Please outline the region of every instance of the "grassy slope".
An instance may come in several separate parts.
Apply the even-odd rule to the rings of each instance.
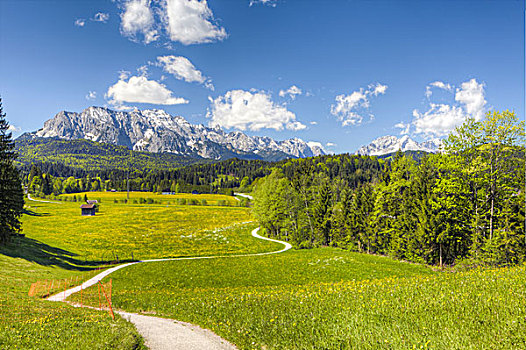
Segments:
[[[75,350],[86,349],[143,349],[142,340],[131,324],[118,317],[115,322],[110,319],[108,312],[74,308],[62,303],[51,302],[26,296],[31,283],[37,280],[48,279],[61,279],[79,276],[80,272],[75,266],[69,264],[69,269],[57,267],[52,260],[40,256],[39,263],[29,261],[4,255],[11,254],[13,250],[22,251],[23,247],[2,247],[0,261],[0,349],[70,349]]]
[[[524,320],[526,271],[524,267],[456,273],[436,273],[420,265],[398,262],[388,258],[354,253],[328,248],[311,250],[291,251],[281,255],[196,261],[163,262],[150,265],[136,265],[113,275],[115,305],[126,310],[151,313],[195,323],[212,330],[244,349],[402,349],[415,348],[438,349],[517,349],[526,347],[526,325]]]

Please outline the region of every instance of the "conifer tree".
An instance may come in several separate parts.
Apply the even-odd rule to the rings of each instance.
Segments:
[[[12,140],[12,134],[9,130],[9,125],[3,112],[2,103],[0,98],[0,243],[6,243],[12,235],[21,230],[21,224],[18,218],[22,215],[24,203],[22,186],[18,171],[15,167],[14,162],[16,158],[16,153],[14,150],[14,143]]]

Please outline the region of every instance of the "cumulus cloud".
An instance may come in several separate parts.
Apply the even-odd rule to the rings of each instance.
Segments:
[[[457,88],[455,96],[455,100],[464,105],[464,107],[468,115],[478,120],[482,119],[484,112],[484,107],[486,103],[485,97],[485,93],[484,89],[485,85],[482,83],[478,83],[475,78],[461,84],[461,88]]]
[[[163,56],[157,57],[158,64],[162,67],[164,71],[173,75],[176,79],[183,80],[187,82],[196,82],[205,85],[208,89],[214,90],[214,87],[210,79],[204,76],[187,58],[180,56],[168,55],[170,56]]]
[[[172,92],[164,85],[153,80],[149,80],[144,76],[131,76],[127,81],[124,79],[119,79],[119,81],[113,85],[109,87],[105,96],[113,105],[120,105],[124,102],[137,103],[144,103],[166,105],[185,104],[189,102],[185,99],[180,97],[174,97]]]
[[[386,92],[388,86],[377,83],[378,84],[368,86],[367,89],[361,88],[357,91],[352,92],[350,95],[340,95],[336,96],[335,101],[336,103],[331,106],[331,114],[337,117],[343,126],[356,125],[360,125],[364,119],[364,114],[368,115],[370,119],[374,119],[374,116],[368,112],[370,104],[369,98],[372,96],[375,97]]]
[[[426,95],[428,95],[429,87],[432,86],[451,92],[455,91],[454,101],[456,102],[452,104],[436,103],[430,103],[427,111],[422,113],[415,109],[413,112],[413,120],[411,124],[415,129],[415,133],[424,135],[428,137],[439,137],[446,136],[469,117],[475,118],[475,120],[481,120],[484,114],[484,107],[486,104],[484,87],[484,83],[479,83],[476,79],[472,79],[462,83],[460,87],[455,89],[452,85],[441,82],[436,82],[429,84],[426,88]]]
[[[86,20],[84,19],[78,18],[80,19],[76,19],[74,23],[76,27],[77,26],[80,27],[84,27],[86,22]]]
[[[420,113],[417,109],[413,111],[413,117],[415,118],[413,122],[416,134],[423,134],[430,137],[436,136],[440,137],[445,136],[457,126],[463,123],[465,119],[465,115],[461,107],[444,104],[434,104],[432,103],[429,110],[424,113]]]
[[[106,23],[109,19],[109,15],[108,13],[98,12],[93,16],[92,21]]]
[[[217,24],[206,0],[122,0],[121,5],[122,10],[121,17],[121,33],[135,41],[141,41],[147,44],[158,40],[162,33],[166,33],[170,41],[179,42],[185,45],[214,42],[227,38],[226,30]]]
[[[301,89],[295,85],[293,85],[286,90],[280,90],[279,92],[279,96],[282,97],[288,96],[292,99],[294,100],[297,95],[301,95],[303,93]]]
[[[185,45],[193,44],[206,43],[225,39],[227,36],[226,30],[216,24],[213,14],[208,5],[206,0],[165,0],[164,7],[163,21],[171,40],[180,42]]]
[[[326,145],[326,147],[334,147],[338,145],[336,144],[331,142],[327,142]]]
[[[249,5],[251,7],[255,5],[264,5],[274,7],[278,6],[277,5],[277,0],[250,0]]]
[[[89,91],[87,95],[84,97],[88,100],[94,100],[96,97],[96,91]]]
[[[402,122],[398,123],[393,127],[401,129],[400,134],[401,135],[408,135],[410,131],[411,124],[409,123],[405,123]]]
[[[154,13],[150,6],[150,0],[129,0],[124,3],[123,7],[124,11],[121,15],[121,33],[133,40],[140,40],[139,38],[142,34],[142,41],[147,44],[151,42],[156,41],[159,37],[158,31],[155,27]]]
[[[432,94],[432,87],[437,88],[448,91],[452,91],[453,87],[448,83],[445,83],[441,81],[435,81],[426,86],[426,90],[425,94],[427,98],[430,98]]]
[[[232,90],[227,92],[224,96],[220,96],[215,99],[210,98],[211,105],[206,116],[212,120],[208,123],[212,126],[218,125],[225,128],[233,128],[241,130],[247,130],[256,131],[265,128],[279,130],[287,129],[292,130],[301,130],[306,128],[305,125],[297,121],[294,113],[288,110],[285,105],[278,105],[271,100],[270,95],[263,91],[256,91]]]

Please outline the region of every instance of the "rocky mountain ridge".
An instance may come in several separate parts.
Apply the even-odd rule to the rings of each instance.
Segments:
[[[113,110],[101,107],[89,107],[80,113],[61,111],[45,123],[43,128],[35,132],[23,135],[27,137],[33,137],[56,138],[69,140],[82,139],[125,146],[133,150],[160,153],[164,152],[211,159],[220,159],[236,157],[256,159],[281,159],[289,157],[301,158],[326,154],[323,149],[318,143],[308,143],[298,138],[294,138],[282,141],[277,141],[269,137],[249,136],[239,131],[235,131],[227,133],[221,129],[192,124],[182,117],[169,115],[166,111],[158,109],[146,110],[137,110],[129,112]]]

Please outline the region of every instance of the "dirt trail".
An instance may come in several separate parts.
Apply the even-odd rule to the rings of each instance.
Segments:
[[[210,331],[191,324],[175,320],[143,315],[121,311],[117,311],[121,316],[134,324],[139,332],[145,340],[145,344],[152,350],[195,350],[199,349],[214,350],[236,349],[235,346]],[[188,257],[182,258],[153,259],[123,264],[109,269],[95,276],[81,285],[49,297],[48,300],[66,302],[66,299],[73,294],[94,285],[112,273],[120,269],[139,263],[148,263],[164,261],[191,260],[257,256],[281,253],[293,248],[289,243],[264,237],[258,234],[259,228],[252,230],[252,235],[256,238],[282,244],[286,247],[278,251],[260,253],[219,256]]]

